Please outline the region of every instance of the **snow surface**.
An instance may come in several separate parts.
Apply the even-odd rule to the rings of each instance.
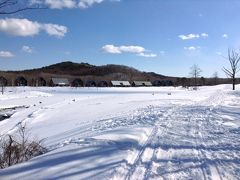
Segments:
[[[178,87],[164,87],[158,88],[154,87],[138,88],[79,88],[59,87],[49,88],[17,87],[7,88],[7,92],[0,96],[0,113],[6,113],[3,111],[11,111],[12,116],[0,122],[0,135],[17,132],[18,123],[25,123],[30,131],[32,138],[45,139],[44,144],[50,151],[45,154],[34,158],[27,162],[0,170],[0,179],[103,179],[215,179],[240,179],[240,85],[236,91],[231,91],[231,85],[221,85],[209,87],[202,87],[197,91],[191,91]],[[12,110],[13,107],[22,107]]]

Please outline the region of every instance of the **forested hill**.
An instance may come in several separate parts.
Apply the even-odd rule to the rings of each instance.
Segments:
[[[145,80],[160,79],[165,78],[167,77],[153,72],[143,72],[131,67],[126,66],[122,65],[116,65],[112,64],[100,66],[93,65],[86,63],[76,63],[68,61],[67,62],[63,62],[55,64],[40,68],[18,71],[7,71],[7,73],[15,74],[32,75],[34,76],[38,74],[45,75],[49,74],[58,76],[59,75],[64,76],[62,75],[71,76],[97,76],[108,77],[108,79],[127,79]]]

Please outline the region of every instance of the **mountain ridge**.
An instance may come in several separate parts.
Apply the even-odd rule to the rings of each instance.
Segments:
[[[28,74],[43,73],[60,75],[81,76],[105,76],[109,75],[111,76],[112,74],[121,73],[127,76],[136,77],[140,77],[142,76],[150,78],[164,78],[168,77],[154,72],[146,72],[135,69],[135,68],[123,65],[109,64],[98,66],[83,62],[79,63],[74,62],[70,61],[64,61],[62,62],[56,63],[51,65],[45,66],[38,68],[22,70],[6,71],[2,71],[2,72],[18,74]]]

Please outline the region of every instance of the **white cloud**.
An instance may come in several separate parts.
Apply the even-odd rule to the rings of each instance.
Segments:
[[[77,1],[75,0],[30,0],[30,4],[33,5],[37,4],[40,5],[44,5],[52,9],[60,9],[67,8],[71,9],[72,8],[76,8],[77,6]]]
[[[102,47],[103,51],[107,52],[105,53],[117,54],[121,54],[122,53],[120,49],[118,48],[120,47],[116,47],[113,45],[106,45]]]
[[[133,53],[140,53],[145,52],[145,48],[144,48],[140,46],[118,46],[110,45],[106,45],[102,47],[103,50],[108,53],[116,54],[120,54],[124,52]]]
[[[26,36],[33,36],[39,34],[40,31],[45,31],[47,34],[58,37],[64,37],[67,32],[67,27],[55,24],[43,24],[36,22],[31,21],[27,19],[5,18],[7,19],[0,19],[0,31],[4,32],[4,33],[16,36],[21,36],[25,37]]]
[[[30,21],[26,19],[17,19],[13,18],[9,19],[8,18],[6,19],[0,19],[0,31],[5,32],[5,33],[17,36],[32,36],[38,34],[40,30],[41,26],[39,23]]]
[[[64,26],[59,25],[55,24],[43,24],[42,27],[42,29],[48,33],[50,35],[58,37],[64,37],[67,32],[67,28]]]
[[[179,35],[178,37],[183,40],[187,40],[199,38],[201,36],[198,34],[190,34],[186,35]]]
[[[184,47],[185,50],[194,51],[198,49],[200,49],[200,47],[198,45],[197,47],[193,46],[188,46],[190,47]]]
[[[143,47],[139,46],[118,46],[110,45],[106,45],[102,47],[103,51],[107,53],[115,54],[130,53],[136,54],[136,55],[144,57],[155,57],[158,55],[150,53],[151,54],[147,53],[146,54],[147,50]]]
[[[205,38],[209,37],[208,36],[208,34],[206,33],[201,33],[201,36]]]
[[[152,58],[157,57],[157,54],[149,53],[151,54],[142,53],[140,53],[136,55],[148,58]]]
[[[121,46],[119,47],[118,47],[121,52],[136,53],[140,53],[145,52],[145,48],[144,48],[140,46]]]
[[[77,6],[76,1],[74,0],[45,0],[45,4],[51,8],[53,9],[57,9],[70,8],[68,9],[72,8],[76,8]]]
[[[94,5],[95,4],[99,4],[107,0],[80,0],[78,4],[79,7],[83,9],[89,8],[90,7]],[[120,2],[120,0],[109,0],[107,1],[114,2]]]
[[[27,46],[23,46],[22,49],[22,51],[28,53],[32,53],[33,51],[33,49],[31,47]]]
[[[94,5],[95,4],[99,4],[105,1],[115,2],[119,2],[121,0],[31,0],[30,3],[30,4],[35,5],[33,4],[44,5],[52,9],[58,9],[69,8],[67,9],[78,8],[85,9],[90,7]]]
[[[178,37],[183,40],[186,40],[197,39],[201,37],[206,38],[208,37],[208,34],[207,33],[195,34],[191,34],[193,33],[186,35],[179,35]]]
[[[217,55],[222,56],[222,52],[216,52]]]
[[[87,8],[92,6],[92,5],[101,3],[105,0],[80,0],[78,6],[81,8]]]
[[[223,34],[222,37],[223,38],[227,39],[228,37],[228,35],[227,34]]]
[[[10,53],[12,52],[6,51],[0,51],[0,57],[7,58],[15,57],[14,56],[14,54]]]

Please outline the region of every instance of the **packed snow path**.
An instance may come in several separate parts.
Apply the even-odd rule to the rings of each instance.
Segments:
[[[68,131],[54,135],[47,140],[48,146],[52,151],[31,161],[0,171],[0,177],[14,179],[30,179],[38,174],[43,179],[47,178],[58,179],[98,179],[177,179],[221,179],[240,179],[240,109],[240,92],[231,92],[220,89],[209,93],[207,97],[197,101],[193,99],[180,99],[176,98],[161,100],[161,102],[152,100],[144,106],[136,109],[130,109],[123,115],[122,113],[113,115],[110,117],[84,123],[80,126]],[[69,152],[74,152],[74,155],[65,156]],[[62,158],[55,158],[56,154]],[[48,159],[53,156],[54,161]],[[64,156],[72,158],[70,159],[63,158]],[[137,100],[135,105],[140,103]]]

